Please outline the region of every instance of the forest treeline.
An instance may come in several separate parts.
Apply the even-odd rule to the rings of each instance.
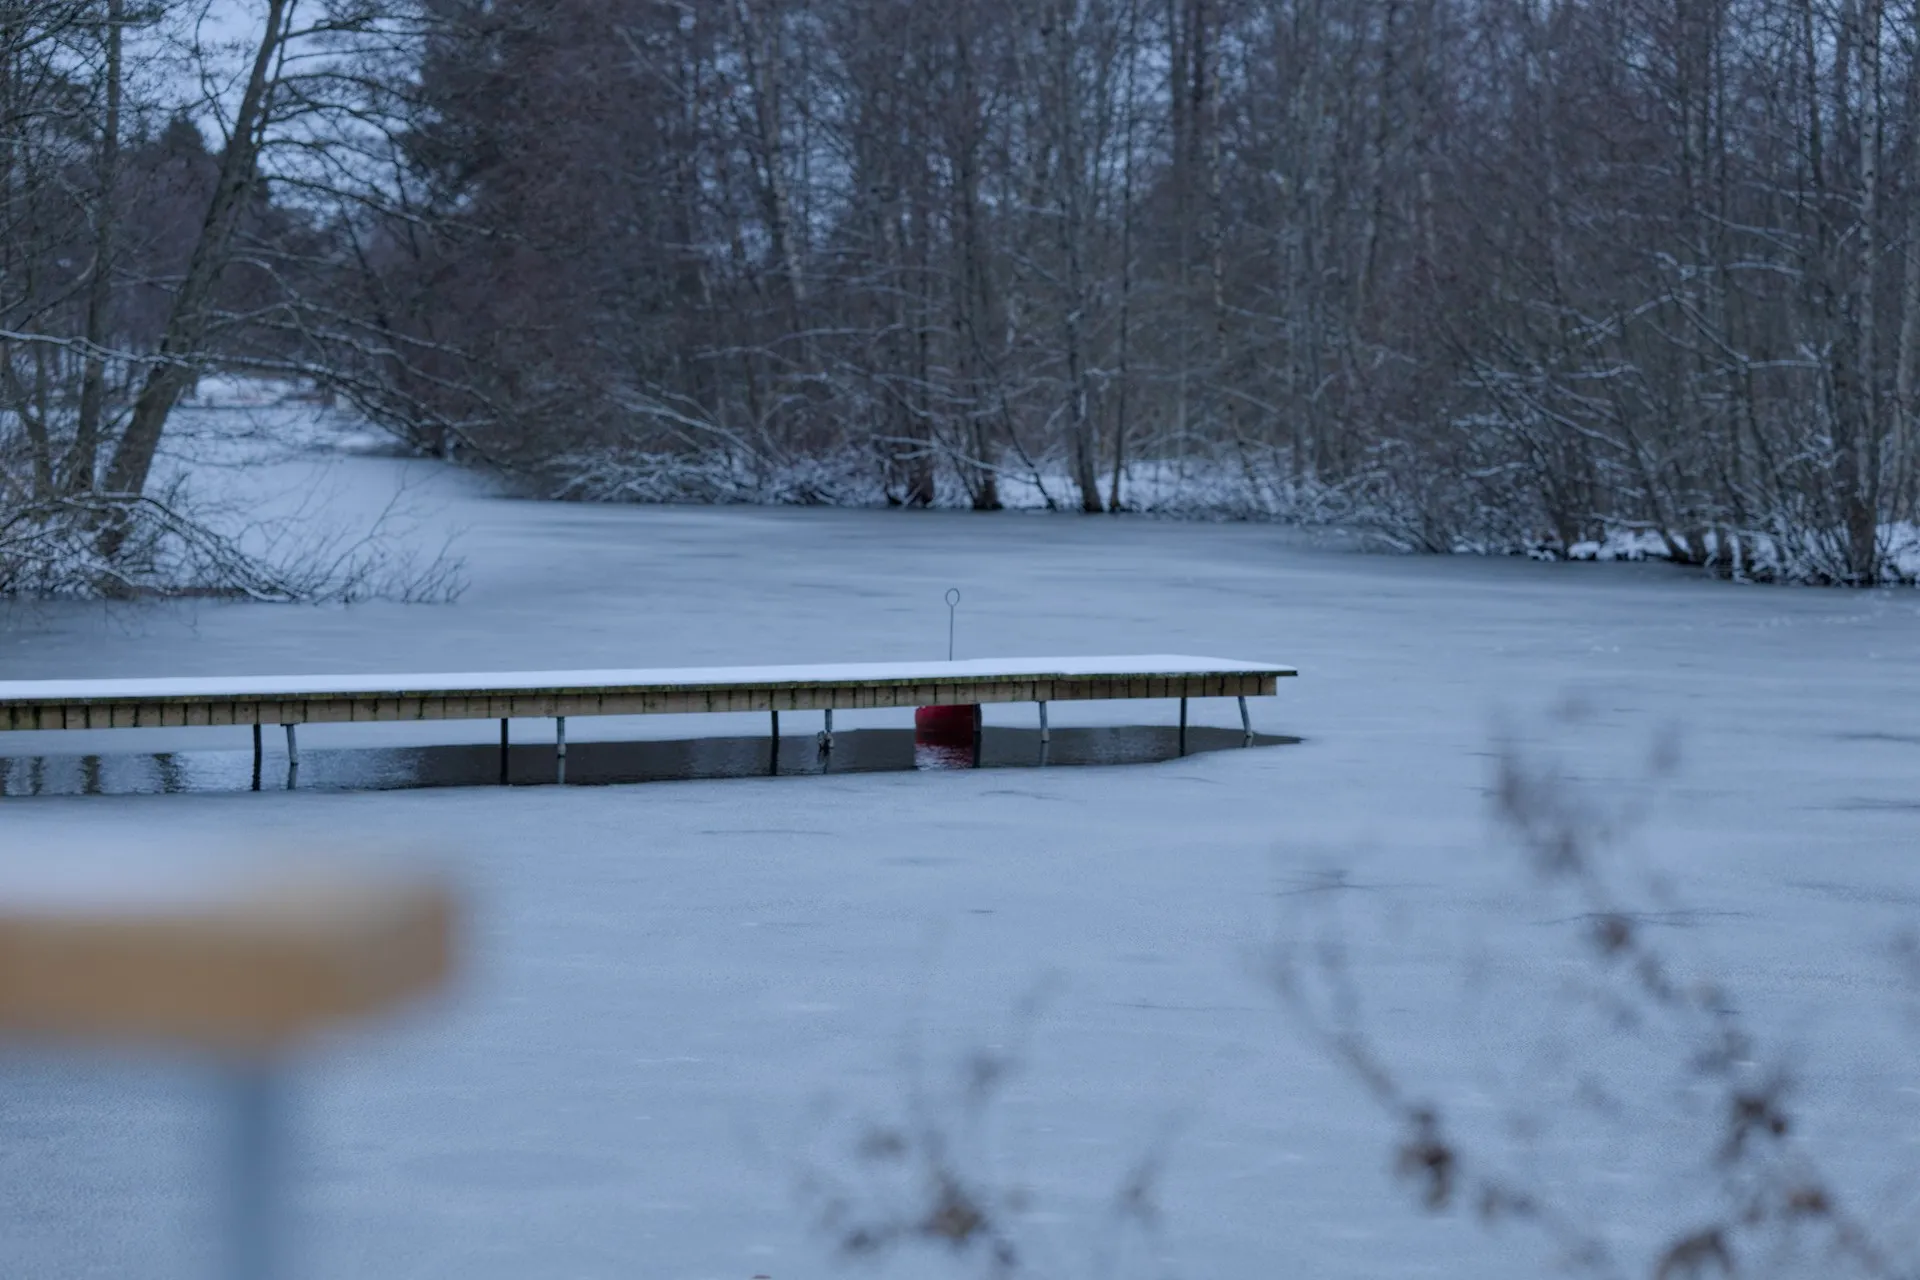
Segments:
[[[312,380],[418,449],[505,468],[542,492],[584,498],[1000,505],[1012,485],[1077,511],[1156,509],[1352,525],[1404,548],[1582,554],[1621,540],[1734,576],[1864,584],[1910,576],[1920,482],[1920,1],[1899,0],[250,0],[243,10],[147,0],[0,0],[0,588],[39,581],[150,571],[177,512],[149,488],[168,417],[197,374],[214,366]]]

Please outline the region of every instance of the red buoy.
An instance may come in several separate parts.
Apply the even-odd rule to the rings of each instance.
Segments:
[[[979,709],[976,704],[922,706],[915,710],[916,739],[951,744],[970,744],[974,738]]]
[[[975,767],[976,731],[979,709],[975,704],[925,706],[917,708],[915,714],[915,768],[920,769],[962,769]]]

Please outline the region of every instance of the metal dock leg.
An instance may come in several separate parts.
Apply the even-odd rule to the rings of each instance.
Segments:
[[[509,772],[508,768],[509,750],[509,719],[504,717],[500,721],[499,778],[499,785],[504,786],[508,784]]]
[[[776,708],[770,711],[771,719],[771,735],[776,745],[780,736],[779,712]]]
[[[290,723],[283,726],[286,736],[290,771],[297,770],[299,763],[296,732],[296,726]]]
[[[563,786],[566,780],[566,766],[567,748],[565,732],[566,720],[565,716],[556,716],[556,741],[557,783]]]
[[[230,1128],[227,1162],[227,1272],[228,1280],[273,1280],[278,1271],[283,1158],[283,1107],[280,1095],[282,1082],[270,1061],[255,1059],[229,1066]]]
[[[1251,745],[1254,735],[1250,720],[1250,715],[1246,697],[1242,694],[1238,699],[1239,709],[1243,727],[1245,743]]]
[[[1188,697],[1182,696],[1180,700],[1179,717],[1178,747],[1180,756],[1186,755],[1186,745],[1188,718]]]
[[[252,745],[253,749],[251,789],[258,792],[261,788],[263,761],[263,727],[256,721],[252,726]]]
[[[824,711],[824,727],[819,739],[819,745],[824,750],[831,750],[833,746],[833,710],[827,707]]]
[[[1042,700],[1037,703],[1040,729],[1040,741],[1044,744],[1050,742],[1050,730],[1048,720],[1047,702]]]

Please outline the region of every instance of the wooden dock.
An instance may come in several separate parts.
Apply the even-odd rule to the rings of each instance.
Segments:
[[[584,716],[867,709],[947,704],[1125,699],[1271,696],[1292,667],[1199,657],[1154,655],[1065,659],[987,659],[950,662],[494,673],[31,681],[0,682],[0,730],[17,731],[565,717]]]
[[[833,711],[1001,703],[1037,703],[1042,740],[1048,739],[1047,705],[1054,701],[1178,699],[1183,743],[1190,698],[1236,697],[1244,731],[1253,740],[1246,698],[1276,694],[1279,679],[1297,675],[1293,668],[1271,664],[1180,655],[1106,657],[981,659],[967,661],[532,672],[34,681],[0,682],[0,731],[23,732],[211,726],[252,726],[255,787],[261,774],[261,727],[276,724],[285,728],[290,770],[298,767],[296,726],[309,724],[498,719],[504,782],[510,720],[532,718],[554,720],[557,780],[565,782],[566,719],[581,716],[770,712],[776,741],[782,711],[822,711],[821,746],[831,750]]]

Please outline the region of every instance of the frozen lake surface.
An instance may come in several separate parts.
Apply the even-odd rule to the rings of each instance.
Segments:
[[[850,1155],[875,1124],[910,1118],[950,1134],[954,1162],[981,1186],[1024,1193],[997,1208],[1036,1275],[1534,1277],[1555,1255],[1525,1230],[1420,1216],[1391,1175],[1393,1129],[1352,1080],[1303,1037],[1264,976],[1276,942],[1336,926],[1369,1028],[1408,1080],[1600,1226],[1640,1275],[1661,1232],[1714,1202],[1669,1159],[1690,1137],[1677,1081],[1558,1018],[1577,927],[1489,825],[1493,734],[1556,750],[1602,796],[1633,788],[1654,736],[1677,730],[1682,758],[1619,858],[1668,887],[1661,942],[1720,981],[1799,1079],[1800,1139],[1861,1211],[1911,1227],[1920,1087],[1910,997],[1891,949],[1920,900],[1920,597],[1728,587],[1662,567],[1388,558],[1317,547],[1276,529],[1025,515],[573,507],[494,499],[424,465],[361,458],[324,464],[356,496],[408,474],[424,529],[460,528],[470,587],[456,605],[310,608],[214,604],[3,607],[0,680],[916,660],[945,654],[945,588],[960,587],[959,654],[1198,652],[1298,665],[1302,676],[1254,705],[1256,728],[1301,744],[1120,766],[753,778],[608,786],[0,798],[0,854],[31,858],[73,841],[284,845],[415,837],[456,868],[472,897],[471,967],[450,1000],[384,1035],[340,1043],[300,1071],[302,1270],[311,1278],[808,1277],[847,1271],[817,1223],[820,1187],[844,1181],[863,1210],[908,1202],[921,1177]],[[185,1063],[86,1063],[31,1057],[0,1075],[0,1276],[183,1276],[205,1259],[208,1098]],[[1634,1103],[1633,1141],[1574,1124],[1519,1134],[1503,1110],[1592,1071]],[[204,729],[0,738],[0,755],[245,749]],[[485,723],[311,727],[302,750],[485,744]],[[579,722],[588,739],[750,736],[760,717]],[[1173,723],[1174,704],[1057,704],[1060,728]],[[875,1275],[979,1274],[982,1264],[923,1241],[881,1258]],[[984,1052],[1012,1054],[1018,1066],[978,1114],[967,1105],[966,1066]],[[1144,1159],[1153,1168],[1150,1225],[1115,1212],[1115,1194]],[[904,729],[909,710],[837,716],[841,731]],[[1539,719],[1571,694],[1589,709],[1574,730]],[[1198,701],[1195,724],[1237,731],[1236,709]],[[1030,727],[1031,707],[988,707],[989,725]]]

